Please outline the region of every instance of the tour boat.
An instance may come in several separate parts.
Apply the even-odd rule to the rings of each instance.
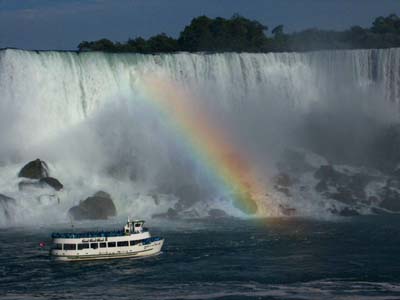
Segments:
[[[78,233],[52,233],[53,247],[50,253],[54,259],[64,261],[76,261],[106,259],[121,258],[141,258],[159,254],[164,243],[164,239],[160,237],[151,237],[148,229],[143,227],[145,221],[141,220],[130,221],[129,219],[123,230],[109,231],[102,231]]]

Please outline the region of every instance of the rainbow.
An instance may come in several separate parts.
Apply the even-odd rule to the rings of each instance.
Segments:
[[[159,75],[145,76],[140,83],[140,88],[146,101],[150,101],[172,124],[172,125],[183,137],[196,159],[200,160],[203,165],[214,174],[214,180],[226,190],[234,201],[235,206],[249,214],[261,213],[262,207],[259,200],[257,204],[256,196],[265,196],[266,192],[264,187],[257,178],[257,173],[251,168],[249,164],[235,147],[229,141],[227,134],[203,111],[198,106],[194,107],[193,103],[202,103],[199,101],[188,101],[188,99],[197,100],[173,81]]]

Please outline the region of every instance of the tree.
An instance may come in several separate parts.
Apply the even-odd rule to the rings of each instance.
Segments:
[[[175,52],[179,50],[178,44],[177,40],[174,39],[168,36],[164,33],[161,33],[161,34],[151,37],[147,42],[149,48],[151,52]]]
[[[381,34],[385,34],[389,33],[394,34],[400,34],[400,19],[396,14],[392,14],[387,17],[383,17],[381,16],[375,19],[371,28],[371,31],[375,33]]]
[[[274,35],[273,42],[273,50],[276,51],[287,51],[288,47],[288,34],[287,36],[284,32],[284,26],[282,25],[278,25],[273,29],[271,33]]]
[[[293,51],[310,51],[328,49],[381,48],[400,47],[400,19],[395,13],[385,17],[377,17],[370,28],[363,28],[355,25],[348,30],[343,31],[321,30],[314,28],[288,34],[284,33],[284,25],[278,25],[272,31],[272,35],[269,39],[266,34],[268,27],[254,20],[248,19],[235,13],[229,20],[221,17],[211,18],[204,16],[194,18],[191,22],[180,34],[177,40],[162,33],[146,39],[139,37],[123,42],[114,43],[106,38],[95,41],[83,41],[78,46],[79,51],[133,52],[140,53],[145,53],[187,51],[191,52],[200,51],[223,52],[231,51],[240,52],[270,52]]]
[[[257,21],[252,21],[236,14],[231,19],[219,18],[211,19],[205,16],[198,17],[192,20],[191,24],[182,31],[178,40],[181,49],[187,51],[252,51],[259,52],[266,43],[267,39],[264,33],[268,28]]]

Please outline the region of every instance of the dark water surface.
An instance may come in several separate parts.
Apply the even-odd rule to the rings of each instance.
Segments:
[[[131,259],[85,262],[55,262],[49,259],[48,252],[38,248],[39,241],[48,241],[52,228],[17,228],[0,230],[0,299],[236,299],[400,299],[400,217],[387,216],[383,217],[362,217],[335,222],[326,222],[310,220],[281,220],[245,221],[241,220],[197,221],[150,227],[153,233],[166,238],[162,254],[156,257],[138,260]]]

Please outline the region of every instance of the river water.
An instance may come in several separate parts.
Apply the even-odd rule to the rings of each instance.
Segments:
[[[63,224],[52,227],[28,228],[24,227],[0,229],[0,299],[245,299],[400,299],[400,218],[393,216],[366,216],[334,221],[321,221],[302,219],[243,220],[232,218],[217,220],[209,219],[148,224],[153,234],[162,236],[166,239],[162,254],[155,257],[137,260],[131,259],[85,262],[64,263],[52,261],[48,255],[51,230],[68,231],[69,224]],[[115,228],[117,223],[108,221],[103,223],[86,223],[74,225],[76,231],[87,229]],[[40,241],[46,242],[46,250],[39,247]]]

